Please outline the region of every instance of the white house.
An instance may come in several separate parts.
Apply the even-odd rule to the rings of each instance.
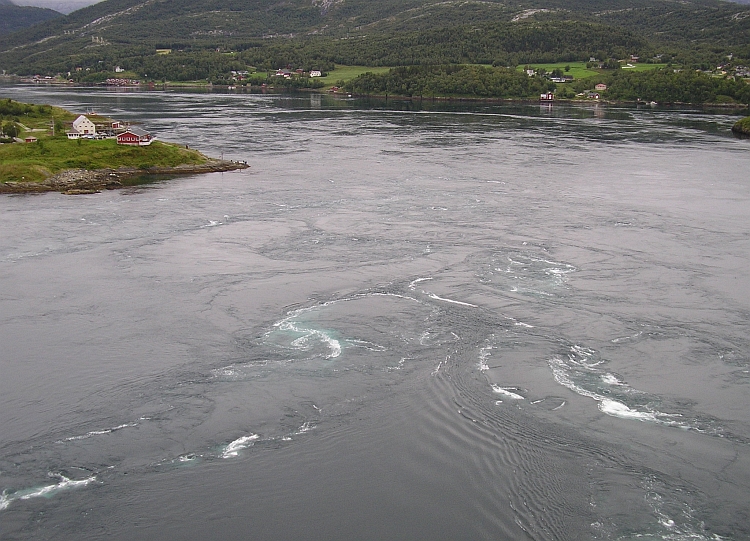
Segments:
[[[314,77],[321,77],[322,75],[321,71],[317,70],[312,70],[309,75],[311,78]]]
[[[77,119],[73,121],[73,132],[77,132],[80,136],[92,135],[92,136],[96,135],[96,131],[94,123],[88,119],[85,115],[80,115]]]

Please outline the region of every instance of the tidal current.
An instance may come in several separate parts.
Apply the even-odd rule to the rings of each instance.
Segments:
[[[750,529],[750,142],[733,138],[728,130],[738,115],[647,108],[378,102],[313,95],[272,95],[2,87],[2,96],[140,123],[159,137],[251,165],[246,171],[175,178],[91,195],[42,194],[0,197],[0,539],[5,540],[496,540],[749,540]]]

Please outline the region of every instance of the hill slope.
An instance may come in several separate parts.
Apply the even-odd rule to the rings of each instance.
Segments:
[[[8,0],[0,0],[0,35],[9,34],[23,29],[38,23],[63,16],[54,10],[44,8],[21,6],[17,6]]]
[[[0,68],[20,73],[73,71],[77,66],[92,71],[111,70],[116,65],[125,65],[142,74],[159,77],[166,73],[165,65],[173,64],[205,78],[213,68],[222,71],[247,64],[311,63],[325,64],[353,62],[382,65],[448,62],[493,62],[504,63],[580,59],[589,55],[676,53],[691,50],[706,55],[709,63],[730,52],[737,57],[750,59],[750,8],[718,0],[513,0],[506,2],[487,0],[107,0],[83,9],[0,40]],[[157,48],[184,52],[179,60],[154,59]],[[215,50],[241,53],[233,58],[218,57]]]

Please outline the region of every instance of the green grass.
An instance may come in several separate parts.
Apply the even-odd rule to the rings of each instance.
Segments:
[[[750,135],[750,117],[745,117],[734,124],[732,131],[745,135]]]
[[[51,175],[67,169],[85,169],[89,170],[124,167],[145,168],[155,166],[171,167],[184,164],[200,164],[206,161],[206,157],[196,151],[188,150],[176,145],[157,141],[148,146],[141,147],[118,145],[114,139],[100,140],[70,140],[58,137],[52,138],[39,138],[38,143],[17,143],[0,145],[0,182],[39,182]]]
[[[607,72],[607,70],[592,69],[586,68],[586,62],[560,62],[549,64],[528,64],[529,67],[534,69],[543,68],[548,72],[558,69],[562,70],[564,75],[568,75],[572,76],[576,79],[581,79],[596,76]],[[623,64],[623,70],[632,71],[647,71],[667,66],[664,64],[652,64],[636,63],[629,67],[625,67],[629,64]],[[516,69],[523,71],[527,65],[521,65]],[[570,71],[565,72],[565,66],[570,66]]]
[[[647,71],[666,67],[668,64],[645,64],[639,63],[637,64],[632,64],[632,68],[628,68],[624,67],[623,69],[627,69],[630,71],[638,71],[636,72]]]
[[[391,68],[389,67],[376,67],[358,66],[336,65],[335,70],[328,72],[328,76],[320,78],[325,84],[328,87],[334,86],[337,82],[342,80],[345,82],[354,79],[360,75],[369,72],[376,73],[376,74],[388,72]]]
[[[51,129],[52,119],[58,120],[69,123],[76,119],[78,115],[61,108],[53,106],[49,115],[30,115],[26,114],[18,115],[19,122],[28,128],[33,129]],[[99,122],[98,117],[91,117],[93,121]],[[10,121],[12,119],[6,118],[4,122]]]
[[[167,81],[165,85],[172,87],[197,87],[195,86],[203,87],[207,87],[209,83],[205,80],[196,80],[192,81]],[[161,84],[160,82],[155,84]]]

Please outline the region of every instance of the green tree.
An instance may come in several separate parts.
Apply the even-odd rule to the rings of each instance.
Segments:
[[[20,131],[18,125],[13,122],[6,122],[3,126],[3,133],[8,137],[14,138],[17,137]]]

